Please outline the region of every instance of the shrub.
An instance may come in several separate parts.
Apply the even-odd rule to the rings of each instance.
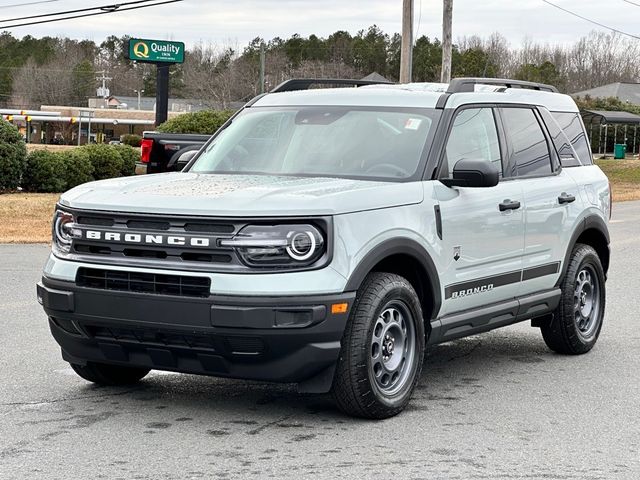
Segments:
[[[26,148],[17,128],[0,118],[0,191],[17,188],[19,184],[26,165]]]
[[[141,155],[140,151],[135,149],[128,145],[118,145],[114,147],[120,155],[123,161],[123,167],[121,171],[121,176],[130,176],[135,174],[136,162],[140,161]]]
[[[64,191],[66,184],[65,165],[63,158],[60,154],[44,150],[32,151],[27,157],[26,166],[22,179],[22,187],[27,191],[32,192],[55,193]]]
[[[124,161],[115,146],[100,144],[91,144],[79,148],[86,153],[94,169],[93,175],[96,180],[118,177],[121,176],[124,166]]]
[[[142,137],[138,135],[132,134],[126,134],[121,137],[121,140],[122,144],[131,146],[132,147],[140,147],[142,139]]]
[[[205,110],[198,112],[183,114],[173,118],[157,127],[157,131],[165,133],[186,133],[211,135],[231,117],[234,112],[229,110],[218,111],[214,110]]]
[[[63,152],[61,155],[65,164],[65,191],[79,185],[94,180],[93,176],[94,168],[87,152],[79,147],[74,149]]]

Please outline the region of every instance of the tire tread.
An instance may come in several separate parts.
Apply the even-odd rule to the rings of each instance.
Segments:
[[[590,245],[582,244],[575,244],[566,273],[561,284],[561,297],[560,302],[550,322],[541,325],[541,333],[546,344],[549,348],[557,353],[569,355],[577,355],[586,353],[592,349],[596,342],[602,326],[605,302],[605,295],[604,272],[599,258],[595,250]],[[586,258],[590,258],[598,273],[600,284],[601,297],[600,310],[600,325],[593,339],[587,343],[578,335],[573,316],[574,289],[573,283],[578,272]]]
[[[410,398],[409,394],[406,401],[395,407],[389,407],[378,402],[369,384],[368,375],[368,366],[366,360],[366,352],[361,351],[366,348],[366,341],[362,342],[363,338],[367,339],[371,320],[371,314],[383,300],[384,294],[390,286],[397,286],[410,291],[414,300],[414,304],[420,316],[416,324],[422,324],[422,311],[416,294],[410,283],[404,278],[396,274],[380,272],[373,272],[365,280],[358,291],[351,311],[351,315],[343,336],[341,353],[333,383],[332,392],[334,399],[341,410],[348,414],[359,417],[381,419],[396,415],[404,409]],[[424,331],[417,327],[418,346],[416,353],[419,363],[413,383],[410,388],[411,392],[419,379],[424,351]],[[354,340],[361,340],[355,343],[364,343],[365,347],[360,346],[359,351],[354,349]]]

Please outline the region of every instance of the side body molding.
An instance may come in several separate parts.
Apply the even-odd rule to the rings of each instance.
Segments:
[[[383,242],[372,249],[354,270],[349,278],[344,291],[347,292],[356,291],[360,286],[368,274],[378,263],[387,258],[394,255],[407,255],[413,258],[416,262],[427,275],[426,281],[428,289],[433,305],[432,320],[436,318],[441,308],[442,300],[441,285],[437,270],[433,261],[426,249],[417,242],[407,238],[394,238]]]

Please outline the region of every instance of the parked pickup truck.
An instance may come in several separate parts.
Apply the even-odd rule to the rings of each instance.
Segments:
[[[195,154],[200,148],[210,137],[210,135],[188,134],[170,134],[151,131],[143,132],[143,139],[141,145],[141,162],[136,165],[136,174],[157,173],[182,170],[177,168],[178,162],[185,153],[192,152],[188,157]]]

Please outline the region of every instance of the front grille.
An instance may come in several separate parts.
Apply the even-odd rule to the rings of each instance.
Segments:
[[[148,345],[159,345],[171,347],[207,350],[216,350],[215,337],[205,334],[187,334],[168,331],[148,329],[139,329],[93,326],[85,326],[90,335],[99,340],[111,340]]]
[[[233,249],[218,246],[220,240],[232,238],[247,222],[239,220],[215,219],[158,216],[135,214],[107,213],[94,212],[88,213],[83,212],[77,215],[77,227],[81,232],[94,231],[119,235],[122,240],[128,235],[154,236],[156,238],[166,238],[172,236],[191,238],[192,237],[205,238],[209,243],[208,247],[191,246],[188,241],[183,245],[173,244],[169,245],[165,242],[152,244],[107,240],[103,236],[98,239],[93,239],[83,234],[81,238],[74,239],[72,243],[72,252],[80,260],[90,260],[100,256],[100,263],[111,263],[121,265],[126,258],[129,265],[158,267],[158,263],[166,264],[168,268],[210,271],[242,269],[246,268]]]
[[[77,286],[100,289],[163,295],[168,295],[194,297],[208,297],[210,293],[211,279],[206,277],[197,277],[121,271],[87,268],[79,268],[76,277]]]
[[[258,355],[264,353],[265,349],[265,345],[262,339],[258,337],[236,336],[230,336],[225,338],[224,343],[225,347],[233,354],[251,355]]]
[[[204,333],[185,333],[161,329],[149,328],[127,328],[107,326],[84,325],[85,330],[94,338],[98,340],[119,342],[139,345],[143,347],[152,347],[163,346],[171,348],[178,348],[196,350],[207,350],[229,355],[258,356],[267,353],[267,347],[260,337],[215,335]]]

